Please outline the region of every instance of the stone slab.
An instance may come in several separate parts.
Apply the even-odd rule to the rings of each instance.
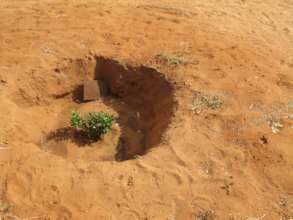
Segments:
[[[87,80],[84,82],[83,91],[83,100],[86,101],[93,101],[98,100],[103,96],[107,95],[108,91],[108,89],[105,82],[101,80],[97,81],[98,80]]]

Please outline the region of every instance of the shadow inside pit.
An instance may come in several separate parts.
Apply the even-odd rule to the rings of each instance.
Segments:
[[[114,60],[102,57],[95,57],[95,66],[94,79],[98,81],[100,92],[100,97],[104,104],[110,107],[118,113],[119,117],[117,120],[120,128],[120,135],[118,143],[116,147],[116,153],[115,157],[117,161],[122,161],[132,159],[145,154],[152,148],[158,146],[162,141],[174,114],[175,104],[174,93],[174,89],[172,85],[165,77],[165,75],[152,68],[141,66],[136,66],[124,65]],[[69,140],[75,143],[80,147],[90,144],[99,140],[90,140],[85,134],[70,127],[64,127],[48,134],[45,140],[59,142]],[[73,102],[80,104],[84,103],[83,98],[83,85],[78,85],[71,93]],[[64,97],[61,94],[60,98]]]
[[[72,92],[72,101],[79,104],[83,102],[83,85],[78,85]]]
[[[71,127],[63,127],[65,128],[60,128],[55,131],[50,132],[47,136],[46,139],[48,141],[52,141],[58,142],[62,141],[69,140],[73,142],[80,147],[91,144],[92,143],[98,141],[98,139],[94,140],[93,139],[89,139],[84,132],[80,131],[77,130]]]
[[[95,79],[98,81],[102,98],[104,103],[114,109],[119,114],[118,123],[121,128],[121,135],[116,150],[116,160],[121,161],[128,160],[146,154],[148,150],[160,144],[171,120],[174,113],[174,90],[170,83],[166,80],[165,76],[152,68],[141,66],[135,66],[123,65],[114,60],[101,57],[96,57]]]

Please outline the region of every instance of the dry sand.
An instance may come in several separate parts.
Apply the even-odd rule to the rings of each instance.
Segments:
[[[293,219],[293,4],[292,0],[147,0],[96,1],[92,0],[0,0],[0,212],[0,219],[81,220],[243,220],[256,218],[266,220]],[[119,119],[113,130],[100,141],[92,144],[80,144],[68,131],[70,112],[73,108],[82,112],[103,110],[115,114]],[[85,103],[80,103],[80,87],[84,80],[96,78],[101,73],[108,83],[113,94],[102,101]],[[279,122],[283,127],[274,134],[272,129],[278,128]]]

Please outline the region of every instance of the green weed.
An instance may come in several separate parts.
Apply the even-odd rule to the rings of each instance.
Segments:
[[[115,120],[114,116],[108,113],[102,112],[90,112],[86,114],[83,118],[78,112],[74,111],[72,111],[70,121],[71,119],[71,126],[81,131],[90,139],[98,139],[103,135],[110,131],[113,124]]]

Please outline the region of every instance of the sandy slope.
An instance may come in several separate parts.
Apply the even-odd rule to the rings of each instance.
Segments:
[[[44,1],[32,0],[0,0],[0,142],[1,146],[0,153],[0,215],[14,215],[20,218],[53,219],[182,220],[201,219],[238,220],[264,216],[264,220],[293,219],[293,126],[292,119],[293,79],[293,6],[292,0],[185,0],[147,0],[100,1],[80,0],[73,1],[63,0]],[[79,148],[68,140],[64,142],[69,153],[55,154],[44,149],[45,137],[51,132],[67,124],[70,110],[77,108],[81,110],[96,109],[116,112],[104,103],[96,103],[92,106],[79,105],[72,101],[70,92],[85,79],[93,77],[95,64],[94,55],[112,58],[126,64],[152,66],[165,76],[174,89],[174,113],[160,143],[150,149],[146,155],[133,160],[117,162],[113,158],[120,130],[116,129],[100,143],[94,146]],[[217,95],[224,102],[223,106],[214,110],[204,108],[198,115],[192,109],[194,98],[197,93]],[[174,67],[156,61],[155,56],[163,52],[171,56],[182,55],[187,64]],[[283,124],[281,131],[274,135],[267,121],[273,116]],[[165,115],[161,114],[156,121],[164,120]],[[61,96],[69,92],[69,96]]]

